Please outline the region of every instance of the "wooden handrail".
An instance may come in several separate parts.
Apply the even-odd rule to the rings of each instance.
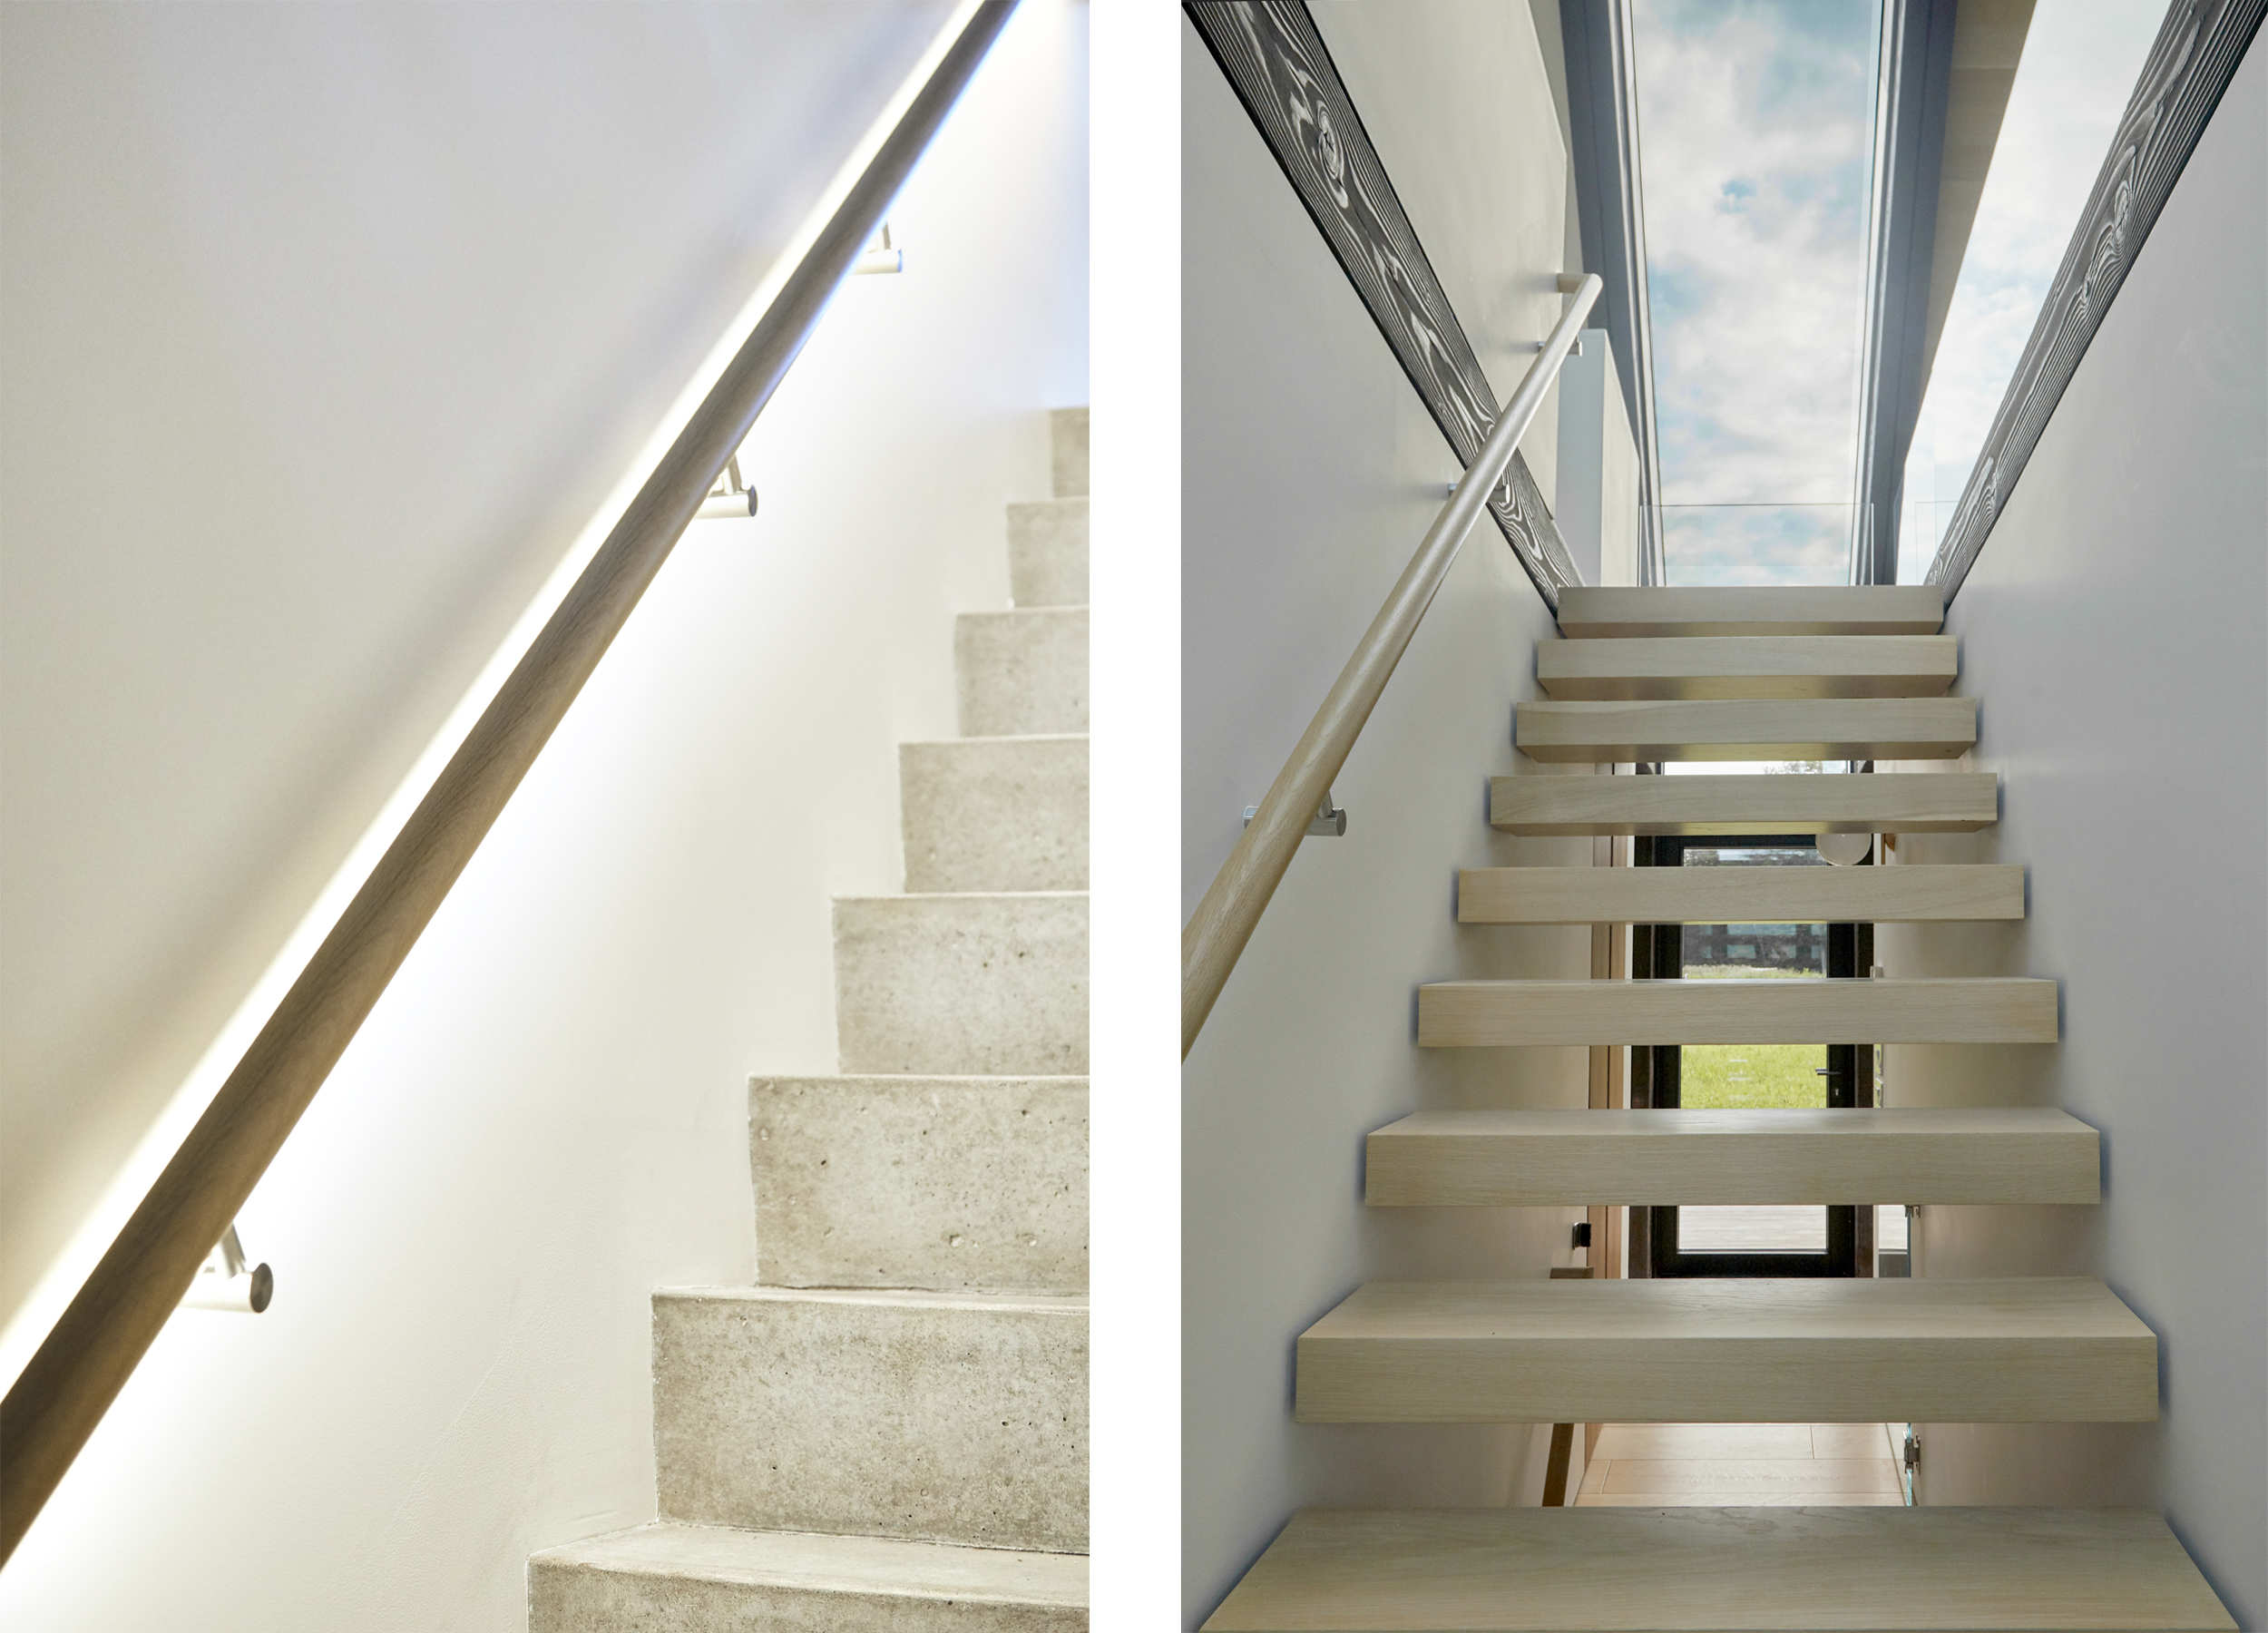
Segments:
[[[0,1563],[10,1556],[303,1113],[650,582],[812,333],[827,303],[1013,10],[1017,0],[982,0],[729,364],[254,1041],[182,1145],[0,1403]]]
[[[1571,302],[1348,661],[1186,926],[1182,943],[1183,1055],[1185,1059],[1323,801],[1493,488],[1502,476],[1604,284],[1597,275],[1585,275],[1576,283]]]

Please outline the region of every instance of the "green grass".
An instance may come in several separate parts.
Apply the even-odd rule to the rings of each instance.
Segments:
[[[1815,1074],[1826,1063],[1823,1045],[1686,1045],[1681,1050],[1680,1105],[1698,1109],[1823,1108],[1826,1104],[1825,1079]],[[1683,969],[1686,979],[1798,979],[1804,973],[1730,966],[1695,966]]]
[[[1780,1108],[1824,1108],[1826,1080],[1814,1072],[1825,1065],[1825,1049],[1820,1045],[1685,1045],[1680,1051],[1680,1104],[1686,1108],[1728,1109]]]
[[[1824,972],[1758,968],[1735,965],[1685,965],[1682,969],[1683,978],[1690,979],[1816,979]]]

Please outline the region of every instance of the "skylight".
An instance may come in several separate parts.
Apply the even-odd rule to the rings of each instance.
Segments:
[[[1879,8],[1875,0],[1636,0],[1635,52],[1667,582],[1674,584],[1823,584],[1848,577]]]
[[[1905,472],[1898,562],[1900,582],[1923,582],[2047,296],[2163,18],[2160,8],[2126,0],[2063,0],[2034,13],[1929,383]]]

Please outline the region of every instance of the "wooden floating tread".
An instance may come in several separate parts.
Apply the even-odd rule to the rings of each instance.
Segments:
[[[1491,779],[1491,822],[1501,830],[1533,836],[1813,834],[1823,832],[1972,832],[1997,821],[1998,776],[1989,772],[1649,776],[1510,776]]]
[[[1762,924],[2017,920],[2025,917],[2024,869],[2016,865],[1874,866],[1503,867],[1463,870],[1459,880],[1458,919],[1468,924]]]
[[[1976,745],[1978,700],[1969,698],[1935,698],[1526,702],[1516,705],[1515,742],[1522,753],[1541,763],[1630,763],[1662,761],[1957,758]]]
[[[1420,1046],[1572,1045],[1755,1043],[2053,1042],[2058,1039],[2057,983],[2041,978],[1892,978],[1451,982],[1423,984],[1419,991]]]
[[[1295,1418],[1303,1423],[2146,1422],[2157,1417],[2157,1339],[2101,1282],[2087,1278],[1985,1279],[1800,1277],[1366,1283],[1298,1338]]]
[[[1584,639],[1800,635],[1896,635],[1937,633],[1943,622],[1943,591],[1935,585],[1893,586],[1662,588],[1572,586],[1563,589],[1556,620],[1563,636]]]
[[[2100,1200],[2097,1130],[2053,1109],[1894,1109],[1838,1110],[1429,1110],[1406,1117],[1367,1137],[1366,1199],[1373,1206],[1562,1206],[1847,1204],[1856,1203],[2091,1204]]]
[[[1958,678],[1957,640],[1952,636],[1773,636],[1539,640],[1535,675],[1542,690],[1555,700],[1864,698],[1942,696]]]
[[[1935,1507],[1821,1508],[1522,1508],[1300,1511],[1205,1625],[1205,1633],[1977,1633],[1977,1629],[2220,1633],[2236,1627],[2161,1518],[2141,1511]]]

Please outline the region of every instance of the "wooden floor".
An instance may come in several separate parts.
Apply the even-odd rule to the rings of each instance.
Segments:
[[[1902,1506],[1903,1497],[1895,1450],[1903,1427],[1870,1423],[1608,1424],[1601,1430],[1575,1503],[1579,1507],[1692,1506]]]

